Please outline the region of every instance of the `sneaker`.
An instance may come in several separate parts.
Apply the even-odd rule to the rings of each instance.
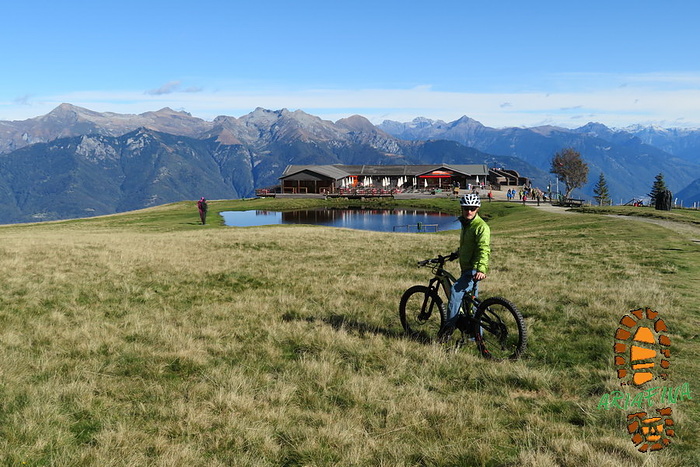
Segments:
[[[456,341],[455,346],[456,348],[460,348],[465,346],[466,344],[474,342],[474,338],[470,336],[462,334],[462,337],[458,340]]]
[[[438,333],[437,338],[438,338],[438,342],[442,343],[446,343],[450,338],[454,332],[455,328],[453,325],[447,325],[443,327],[442,327]]]

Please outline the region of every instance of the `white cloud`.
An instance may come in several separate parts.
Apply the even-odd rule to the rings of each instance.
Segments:
[[[27,94],[27,95],[20,96],[15,99],[14,98],[14,103],[19,105],[26,106],[30,105],[31,103],[31,95]]]
[[[181,84],[181,81],[170,81],[159,88],[146,91],[146,94],[153,95],[157,95],[170,94],[178,90]]]
[[[21,99],[17,102],[0,103],[0,120],[29,118],[44,114],[64,101],[101,112],[140,113],[165,107],[185,109],[194,116],[210,120],[219,115],[241,116],[259,107],[275,110],[283,108],[299,109],[328,120],[334,120],[358,113],[378,124],[387,119],[407,121],[419,116],[450,121],[466,115],[492,127],[529,126],[548,124],[572,127],[595,121],[614,127],[622,127],[636,123],[669,126],[700,126],[700,74],[581,75],[553,75],[550,80],[558,83],[546,89],[523,92],[450,92],[437,90],[427,85],[404,89],[292,89],[274,88],[250,90],[239,86],[220,86],[218,92],[198,87],[190,87],[181,92],[181,81],[172,81],[147,93],[132,91],[91,91]],[[578,85],[585,81],[585,88]]]

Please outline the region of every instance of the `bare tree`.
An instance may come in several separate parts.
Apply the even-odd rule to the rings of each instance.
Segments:
[[[564,183],[566,188],[565,198],[569,198],[571,193],[574,189],[582,187],[587,181],[589,168],[587,164],[582,160],[581,154],[572,148],[567,148],[555,154],[551,162],[551,168],[550,172],[556,175],[558,179]]]

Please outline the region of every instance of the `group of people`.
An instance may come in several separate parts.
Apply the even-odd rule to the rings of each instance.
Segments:
[[[545,193],[541,190],[537,188],[528,187],[524,187],[518,191],[514,189],[509,189],[507,192],[507,201],[514,201],[517,194],[518,200],[524,203],[528,200],[536,200],[539,207],[540,200],[547,201],[547,197]]]

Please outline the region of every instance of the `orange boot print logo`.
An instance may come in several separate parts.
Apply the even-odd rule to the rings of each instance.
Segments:
[[[656,409],[659,416],[650,416],[645,412],[635,413],[628,415],[628,431],[632,436],[632,441],[640,452],[655,451],[662,449],[671,443],[670,437],[675,436],[674,423],[670,416],[672,413],[672,408]]]
[[[615,364],[617,368],[617,375],[622,384],[632,384],[639,386],[658,378],[664,380],[668,380],[668,369],[670,365],[670,338],[666,335],[667,327],[665,322],[659,317],[657,312],[647,308],[632,311],[620,319],[620,327],[616,330],[614,347],[615,355]]]
[[[598,409],[619,409],[629,411],[626,420],[627,431],[631,436],[632,443],[641,452],[651,452],[660,450],[671,444],[671,440],[675,435],[672,404],[692,399],[690,384],[686,382],[675,386],[670,383],[671,351],[671,340],[667,323],[660,317],[659,313],[649,308],[640,308],[623,315],[614,334],[614,364],[617,378],[620,384],[620,389],[603,395],[598,402]]]

